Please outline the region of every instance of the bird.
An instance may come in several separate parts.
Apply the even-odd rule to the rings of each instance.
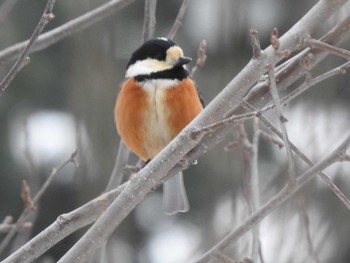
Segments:
[[[146,163],[156,156],[173,138],[203,110],[204,106],[203,100],[197,89],[195,83],[191,78],[186,66],[193,59],[185,56],[181,47],[171,40],[163,37],[159,37],[145,42],[133,52],[126,67],[125,80],[122,84],[116,100],[114,115],[117,132],[127,147]],[[182,171],[166,180],[163,185],[163,200],[164,212],[169,215],[175,214],[179,212],[188,212],[189,204],[184,184]]]

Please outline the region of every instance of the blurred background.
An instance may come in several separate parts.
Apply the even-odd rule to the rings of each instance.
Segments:
[[[141,43],[144,1],[135,1],[109,18],[44,50],[30,55],[31,63],[22,69],[0,100],[0,222],[9,214],[16,219],[23,209],[20,193],[22,180],[27,180],[34,195],[52,169],[68,158],[74,149],[78,149],[78,168],[70,164],[59,174],[43,197],[34,216],[33,231],[20,233],[0,260],[51,223],[61,214],[75,209],[103,192],[112,171],[119,142],[113,119],[114,104],[129,56]],[[186,262],[199,256],[245,219],[249,211],[244,195],[244,167],[239,150],[225,151],[225,146],[235,139],[233,131],[231,136],[199,159],[198,164],[185,171],[185,179],[191,207],[190,212],[173,216],[163,215],[161,190],[153,191],[127,218],[108,242],[103,262],[177,263]],[[277,26],[281,35],[297,22],[317,1],[305,0],[288,1],[284,0],[220,0],[191,0],[174,41],[183,48],[186,55],[196,59],[199,42],[206,38],[208,58],[205,67],[197,72],[195,79],[207,105],[245,65],[251,57],[249,29],[253,27],[258,30],[262,49],[268,46],[272,27]],[[304,262],[350,262],[350,213],[318,177],[301,190],[298,195],[266,218],[261,225],[261,254],[267,262]],[[311,89],[288,105],[286,111],[290,139],[316,162],[330,152],[350,130],[350,74],[344,74],[328,80]],[[30,1],[21,0],[16,3],[11,13],[0,25],[0,50],[29,38],[38,22],[46,4],[46,0]],[[259,150],[259,167],[261,202],[265,202],[282,187],[286,180],[287,166],[285,152],[269,142],[261,139]],[[59,0],[54,7],[56,18],[44,30],[50,30],[107,2],[100,0]],[[174,21],[182,0],[157,1],[157,13],[156,36],[166,36]],[[78,231],[61,242],[35,262],[55,262],[70,248],[84,231]],[[326,171],[346,195],[350,196],[349,164],[333,166]],[[226,251],[234,259],[241,259],[251,254],[251,235],[250,234]],[[344,8],[312,37],[318,38],[348,14],[349,8]],[[340,64],[345,61],[330,55],[314,72],[315,76]],[[14,61],[1,61],[0,78],[4,78]],[[316,257],[311,257],[306,235],[309,230]],[[307,168],[297,162],[297,170],[300,174]],[[310,222],[308,229],[302,220],[305,213]],[[132,155],[129,164],[135,164],[136,158]],[[247,129],[250,135],[251,122],[247,122]],[[350,49],[348,40],[342,47]]]

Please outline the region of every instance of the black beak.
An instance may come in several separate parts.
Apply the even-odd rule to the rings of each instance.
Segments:
[[[174,67],[179,66],[181,66],[187,64],[192,61],[192,58],[188,57],[181,57],[177,58],[174,62]]]

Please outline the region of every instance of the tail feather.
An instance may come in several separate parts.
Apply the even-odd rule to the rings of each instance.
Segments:
[[[185,188],[183,177],[183,173],[179,171],[179,173],[173,176],[166,181],[163,185],[163,201],[164,209],[166,214],[171,215],[175,214],[179,212],[185,212],[189,211],[189,204]]]

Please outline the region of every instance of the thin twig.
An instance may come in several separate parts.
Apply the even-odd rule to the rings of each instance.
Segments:
[[[308,38],[306,38],[304,43],[306,46],[317,49],[325,50],[331,53],[344,58],[348,60],[350,60],[350,51],[347,50],[339,47],[334,46],[316,39]]]
[[[167,36],[168,39],[173,39],[177,31],[182,24],[182,19],[185,13],[187,6],[189,2],[189,0],[183,0],[177,16],[173,25]]]
[[[27,62],[27,56],[32,48],[35,42],[47,24],[54,19],[55,16],[52,12],[54,5],[56,0],[48,0],[46,6],[39,22],[28,42],[18,59],[5,77],[0,84],[0,97],[5,91],[9,85],[17,74],[21,69]]]
[[[275,76],[275,68],[273,64],[268,65],[268,74],[270,82],[270,92],[274,102],[278,117],[283,137],[282,137],[284,142],[288,160],[288,167],[289,181],[292,185],[293,184],[295,183],[296,175],[295,166],[291,149],[290,148],[288,142],[288,135],[287,131],[286,124],[287,119],[284,117],[280,100],[278,93],[276,81]]]
[[[121,9],[136,0],[112,0],[94,9],[54,29],[40,35],[38,39],[31,50],[30,53],[38,51],[46,48],[62,40],[63,39],[83,30],[107,18],[112,15],[117,11]],[[3,62],[10,59],[16,58],[22,51],[24,47],[28,44],[28,40],[27,40],[11,46],[1,51],[0,52],[0,61]]]
[[[145,2],[144,19],[142,37],[142,43],[154,37],[155,28],[156,22],[156,15],[155,17],[156,12],[157,0],[146,0]]]
[[[36,194],[31,203],[31,207],[35,208],[37,205],[40,199],[56,176],[66,165],[70,163],[74,163],[75,165],[75,158],[77,154],[77,151],[74,151],[67,160],[66,160],[56,168],[54,168],[49,176]],[[16,227],[12,228],[8,233],[1,243],[0,246],[0,254],[2,254],[4,250],[8,245],[17,232],[18,230],[23,224],[28,217],[31,211],[30,207],[25,207],[24,211],[22,213],[19,217],[16,223]]]
[[[273,197],[256,212],[252,215],[242,224],[231,232],[223,239],[216,245],[208,251],[199,259],[193,262],[200,263],[205,263],[210,262],[211,258],[217,253],[224,250],[228,246],[234,244],[254,226],[259,223],[269,214],[281,205],[299,190],[319,173],[334,163],[342,161],[346,150],[350,144],[350,133],[345,140],[330,154],[324,159],[317,163],[317,164],[310,168],[297,178],[294,186],[288,184],[283,188]]]

